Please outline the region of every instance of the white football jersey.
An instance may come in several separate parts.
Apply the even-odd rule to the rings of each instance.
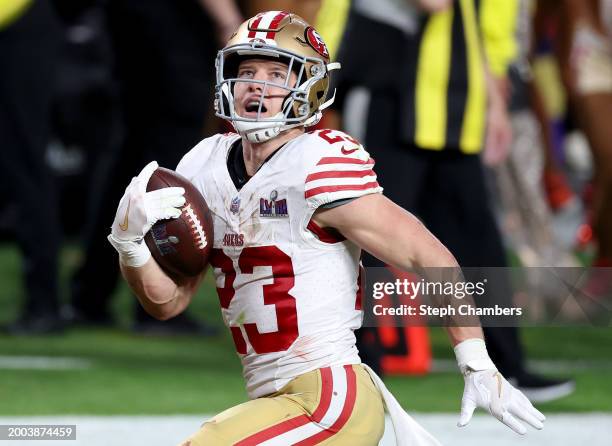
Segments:
[[[211,260],[225,323],[230,328],[237,351],[241,359],[249,397],[254,398],[278,391],[296,376],[322,367],[361,363],[355,344],[354,330],[361,326],[362,316],[358,284],[360,249],[354,244],[317,227],[311,220],[313,212],[323,204],[382,191],[373,172],[374,161],[359,143],[343,132],[332,130],[319,130],[297,137],[280,148],[238,192],[226,168],[230,146],[240,138],[235,134],[216,135],[202,141],[183,157],[176,170],[188,178],[202,193],[213,215],[214,227],[214,242]]]

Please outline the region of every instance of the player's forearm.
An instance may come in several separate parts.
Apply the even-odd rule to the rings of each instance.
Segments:
[[[482,330],[480,326],[468,327],[456,326],[458,327],[446,326],[446,331],[450,341],[453,347],[466,340],[475,338],[483,339],[483,334]]]
[[[137,297],[144,309],[153,317],[163,320],[171,318],[181,313],[186,308],[197,285],[190,281],[180,284],[178,284],[165,274],[156,262],[151,258],[147,263],[140,267],[136,268],[120,264],[122,273],[128,284]]]
[[[203,8],[213,20],[218,29],[222,29],[228,27],[234,27],[242,22],[242,16],[234,0],[199,0],[199,1]]]
[[[427,268],[435,268],[434,271],[438,272],[438,268],[447,268],[458,269],[459,265],[453,256],[444,245],[425,228],[422,223],[417,221],[413,224],[416,226],[415,240],[405,240],[404,244],[412,243],[410,260],[423,276],[428,277]],[[466,340],[476,338],[483,339],[482,330],[478,324],[480,322],[475,317],[473,322],[474,326],[463,327],[455,326],[455,322],[451,316],[448,326],[445,327],[450,341],[453,347]],[[448,275],[450,280],[461,280],[462,274],[457,274],[453,273]],[[472,298],[464,298],[462,302],[468,302],[473,305]],[[458,323],[465,322],[465,317],[462,318]],[[401,256],[397,260],[404,260]]]

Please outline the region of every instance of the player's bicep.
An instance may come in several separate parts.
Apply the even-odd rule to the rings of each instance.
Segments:
[[[398,230],[397,225],[409,214],[382,195],[378,194],[369,194],[338,207],[318,209],[312,218],[319,226],[335,228],[345,237],[364,249],[382,260],[386,261],[385,256],[386,247],[389,243],[389,240],[393,238]]]
[[[406,269],[411,268],[416,265],[423,266],[436,266],[455,265],[454,259],[446,249],[424,226],[417,218],[382,195],[378,194],[371,194],[359,198],[339,207],[330,209],[320,209],[314,214],[313,219],[319,226],[336,228],[345,237],[384,262],[399,268]]]

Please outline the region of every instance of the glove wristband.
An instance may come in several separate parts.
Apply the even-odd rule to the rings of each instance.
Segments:
[[[111,244],[119,254],[120,263],[126,266],[133,267],[141,267],[148,261],[151,256],[151,254],[146,244],[143,240],[137,241],[124,241],[114,238],[112,234],[109,234],[108,239]]]
[[[454,350],[458,365],[461,371],[465,375],[469,373],[469,372],[496,369],[496,368],[493,362],[489,357],[484,340],[477,338],[472,338],[461,342],[454,347]]]

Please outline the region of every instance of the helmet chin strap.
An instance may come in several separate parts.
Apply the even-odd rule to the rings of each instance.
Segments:
[[[240,135],[246,137],[248,141],[255,143],[261,143],[269,140],[277,136],[282,132],[297,127],[305,127],[316,124],[321,119],[321,114],[319,111],[318,113],[305,122],[300,122],[292,124],[283,124],[267,128],[259,128],[261,129],[254,128],[253,124],[271,124],[270,122],[264,123],[237,121],[233,121],[233,126]],[[283,116],[281,112],[278,116]]]
[[[277,136],[282,131],[284,126],[277,123],[263,122],[234,121],[232,124],[238,133],[252,143],[261,143],[269,140]],[[273,117],[279,119],[283,118],[282,112]]]

